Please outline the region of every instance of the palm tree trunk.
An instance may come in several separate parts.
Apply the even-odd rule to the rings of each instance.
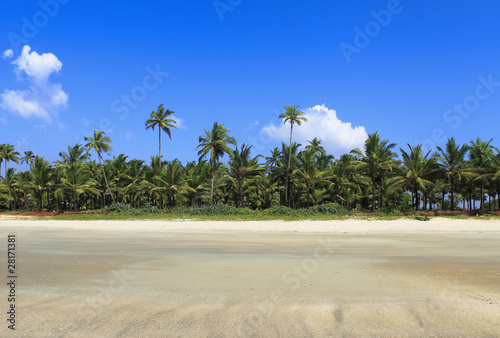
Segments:
[[[484,186],[482,182],[481,181],[480,192],[480,210],[484,210]]]
[[[43,191],[40,191],[38,195],[39,195],[38,198],[39,196],[38,206],[39,212],[42,212],[42,195]]]
[[[213,204],[214,188],[214,184],[215,178],[216,166],[214,162],[213,164],[213,171],[211,185],[211,204]]]
[[[7,186],[8,186],[7,177],[8,165],[8,161],[9,160],[5,159],[5,181]]]
[[[372,178],[372,213],[376,212],[375,211],[376,195],[376,189],[375,176],[373,173]]]
[[[307,207],[310,207],[310,186],[307,186]]]
[[[285,199],[285,203],[289,204],[288,205],[288,207],[290,207],[289,198],[288,200],[289,188],[289,175],[291,160],[292,148],[291,148],[293,129],[293,122],[291,122],[291,129],[289,147],[289,155],[287,168],[286,179]]]
[[[383,196],[384,192],[383,183],[383,177],[381,177],[381,182],[380,193],[379,208],[382,209],[383,207]]]
[[[455,180],[451,179],[451,206],[450,210],[453,211],[454,211],[454,181]]]
[[[100,164],[104,177],[106,185],[113,201],[113,203],[116,203],[113,195],[110,189],[104,169],[102,162],[100,153],[98,151],[98,155],[100,163]]]
[[[162,163],[161,158],[161,128],[157,128],[159,129],[159,168],[161,168],[161,161]]]
[[[243,203],[243,198],[241,188],[241,181],[238,188],[238,196],[239,194],[238,198],[239,208],[241,208]]]

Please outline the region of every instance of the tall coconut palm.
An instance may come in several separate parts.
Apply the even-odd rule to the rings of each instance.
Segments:
[[[228,136],[229,130],[222,124],[220,125],[215,121],[212,130],[212,131],[205,130],[205,134],[199,137],[199,144],[196,149],[201,148],[198,152],[199,157],[200,160],[206,157],[210,152],[210,162],[213,167],[210,198],[211,204],[213,204],[214,188],[216,169],[220,157],[226,153],[230,154],[231,150],[228,145],[229,144],[236,145],[234,138]]]
[[[171,161],[173,162],[168,162],[166,168],[157,176],[153,177],[155,187],[151,189],[151,193],[163,196],[164,193],[168,199],[168,204],[171,206],[175,206],[177,196],[182,196],[196,191],[187,185],[186,178],[186,171],[178,160]],[[164,207],[161,203],[160,208]],[[163,201],[162,197],[159,201]]]
[[[164,131],[169,137],[171,140],[171,132],[170,128],[178,129],[176,125],[177,122],[173,119],[169,118],[175,112],[170,110],[165,110],[162,103],[158,108],[158,109],[153,111],[150,115],[150,118],[146,122],[146,129],[150,129],[154,130],[155,127],[158,127],[159,135],[159,163],[161,167],[161,132]]]
[[[397,186],[407,185],[412,188],[412,193],[415,210],[418,210],[419,206],[419,191],[423,191],[427,187],[434,184],[430,181],[431,176],[437,169],[437,165],[435,160],[433,157],[429,158],[431,151],[428,151],[424,156],[422,144],[413,147],[408,144],[410,151],[408,154],[404,149],[400,149],[403,159],[402,166],[403,170],[402,175],[396,177],[390,180],[391,183]]]
[[[22,164],[26,163],[26,171],[28,168],[28,164],[31,170],[31,168],[35,158],[33,151],[26,151],[24,152],[25,156],[24,156],[20,159]]]
[[[364,152],[359,149],[355,149],[350,152],[358,157],[358,159],[353,161],[353,168],[357,170],[366,170],[371,178],[372,184],[372,212],[375,212],[376,196],[376,180],[387,171],[392,171],[395,164],[395,158],[396,155],[392,150],[396,145],[392,143],[390,145],[388,140],[381,141],[379,133],[376,132],[368,136],[367,140],[365,141]]]
[[[442,169],[442,171],[450,184],[451,211],[454,211],[454,200],[455,186],[456,180],[461,181],[464,167],[466,163],[465,156],[468,151],[467,145],[463,145],[460,147],[457,145],[455,140],[452,136],[447,142],[444,149],[438,146],[437,149],[438,151],[436,155],[440,166]]]
[[[314,186],[317,182],[322,181],[326,183],[325,177],[328,173],[325,171],[321,171],[318,169],[317,162],[316,150],[311,147],[299,153],[298,159],[300,164],[299,168],[298,168],[293,171],[293,175],[297,177],[299,182],[305,186],[307,207],[311,206],[310,205],[310,197]]]
[[[2,160],[3,161],[5,162],[5,174],[6,184],[8,185],[7,177],[8,165],[9,161],[11,161],[17,164],[19,163],[19,152],[15,151],[15,149],[13,145],[9,144],[4,144],[0,146],[0,164]]]
[[[475,180],[479,182],[480,186],[480,210],[484,210],[484,186],[490,176],[488,172],[489,166],[490,168],[491,161],[494,156],[493,149],[496,149],[490,145],[492,140],[486,142],[482,141],[479,137],[474,141],[470,142],[469,150],[470,160],[473,166],[473,171],[475,175]]]
[[[286,176],[285,196],[285,200],[288,205],[291,203],[288,198],[289,182],[289,176],[291,156],[292,145],[293,125],[296,123],[299,127],[301,124],[301,122],[306,122],[307,118],[303,116],[304,112],[300,111],[299,108],[300,106],[290,105],[284,106],[285,112],[280,114],[279,118],[284,120],[284,123],[290,122],[291,129],[290,133],[289,152],[290,150],[288,161]]]
[[[244,195],[243,192],[243,182],[252,178],[259,173],[265,171],[265,168],[258,165],[258,158],[262,157],[262,154],[252,158],[250,154],[252,146],[246,146],[244,142],[239,150],[237,147],[230,155],[230,160],[228,164],[229,170],[227,177],[234,187],[238,207],[242,207]]]
[[[315,152],[319,153],[325,151],[324,147],[320,145],[323,142],[316,137],[309,141],[309,145],[306,146],[306,149],[313,148]]]
[[[83,166],[79,166],[72,170],[67,169],[63,170],[63,174],[60,185],[59,189],[55,191],[55,196],[63,196],[64,192],[70,196],[74,211],[77,212],[77,197],[82,194],[89,194],[87,193],[98,194],[97,189],[94,188],[95,182],[91,178],[91,173],[88,168]]]
[[[42,157],[36,156],[32,170],[34,178],[34,190],[37,196],[38,200],[38,209],[40,213],[43,208],[42,199],[43,193],[50,190],[54,183],[53,178],[54,174],[52,169],[47,161]]]
[[[89,150],[89,151],[93,150],[97,153],[99,160],[100,165],[103,173],[106,185],[113,201],[115,204],[115,199],[113,195],[109,186],[105,171],[103,166],[101,152],[108,153],[113,149],[109,144],[111,140],[108,136],[104,136],[106,132],[94,130],[94,137],[85,136],[85,141],[89,142],[85,145]]]
[[[26,211],[27,209],[28,195],[30,190],[34,189],[35,186],[33,182],[34,180],[33,174],[30,171],[20,172],[18,179],[18,186],[23,193],[23,210]]]
[[[13,199],[14,198],[10,195],[9,190],[5,184],[5,182],[4,181],[0,181],[0,208],[4,208],[8,207]]]
[[[89,157],[88,150],[84,148],[81,144],[77,144],[73,147],[67,146],[68,152],[60,152],[59,155],[63,161],[58,163],[63,167],[67,167],[71,170],[75,170],[78,165],[86,161]]]
[[[210,175],[211,165],[204,160],[196,162],[194,161],[188,163],[186,167],[187,171],[186,176],[186,181],[187,185],[193,189],[191,192],[188,192],[188,202],[191,207],[196,204],[200,204],[201,200],[200,197],[204,186],[210,179]]]

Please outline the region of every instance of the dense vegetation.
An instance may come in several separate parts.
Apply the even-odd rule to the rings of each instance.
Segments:
[[[476,200],[479,208],[498,208],[498,196],[500,192],[500,156],[497,148],[479,138],[469,144],[458,145],[452,137],[444,147],[424,153],[422,145],[410,146],[396,153],[396,145],[380,138],[379,132],[369,135],[363,149],[355,149],[337,159],[327,153],[316,138],[303,147],[293,141],[293,126],[308,122],[297,106],[287,106],[280,117],[291,126],[290,142],[272,150],[268,155],[251,156],[251,145],[237,146],[236,140],[229,136],[230,130],[217,122],[199,138],[199,159],[182,165],[178,160],[164,161],[161,155],[161,136],[163,131],[171,138],[171,128],[176,128],[172,113],[161,105],[146,122],[146,129],[159,129],[159,155],[151,157],[149,164],[137,159],[129,159],[124,153],[104,161],[101,155],[111,153],[111,139],[101,131],[94,131],[94,135],[85,137],[86,145],[76,144],[59,153],[60,160],[51,163],[27,150],[22,157],[11,144],[0,144],[0,205],[0,209],[32,211],[53,210],[88,210],[103,209],[119,211],[143,210],[151,213],[189,208],[190,214],[237,214],[239,209],[267,209],[270,214],[285,214],[294,209],[307,208],[317,213],[334,213],[340,210],[382,210],[396,212],[406,212],[412,210],[442,210],[473,209]],[[23,172],[9,167],[11,162],[27,166]],[[228,158],[225,164],[220,161],[225,154]],[[89,159],[95,154],[98,162]]]

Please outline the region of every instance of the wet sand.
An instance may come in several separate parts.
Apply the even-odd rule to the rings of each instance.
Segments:
[[[3,218],[0,222],[1,252],[6,253],[7,234],[16,234],[17,245],[16,334],[23,336],[185,336],[193,337],[258,336],[290,337],[325,336],[500,336],[500,221],[433,219],[429,223],[410,220],[388,221],[266,222],[213,222],[109,221],[97,222],[12,220]],[[0,334],[10,333],[4,318]],[[1,264],[6,272],[6,254],[2,254]],[[0,308],[7,310],[8,302],[4,296]],[[2,283],[2,294],[8,295],[7,285]]]

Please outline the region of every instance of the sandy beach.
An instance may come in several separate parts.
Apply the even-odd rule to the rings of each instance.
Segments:
[[[0,221],[2,264],[7,281],[7,235],[16,235],[16,334],[23,336],[102,336],[137,337],[141,336],[204,337],[256,336],[277,337],[332,336],[500,336],[500,220],[434,218],[426,223],[414,220],[372,221],[351,219],[343,221],[263,222],[143,221],[35,221],[2,217]],[[0,303],[6,319],[8,286],[2,282],[2,294],[6,295]],[[0,334],[10,334],[5,318]]]

